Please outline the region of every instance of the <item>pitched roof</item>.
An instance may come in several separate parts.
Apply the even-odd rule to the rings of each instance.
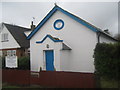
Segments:
[[[62,50],[73,50],[71,48],[64,43],[62,43]]]
[[[28,36],[27,39],[31,39],[32,37],[33,36],[34,36],[36,32],[40,29],[51,16],[58,10],[65,14],[76,21],[85,26],[91,30],[95,32],[100,32],[113,39],[115,39],[113,37],[105,33],[99,28],[98,28],[95,26],[82,19],[79,17],[78,17],[75,15],[71,13],[70,13],[67,11],[56,5],[55,6],[46,16],[37,26]]]
[[[17,42],[22,48],[26,48],[30,47],[30,43],[28,39],[27,41],[27,38],[25,34],[23,33],[26,31],[30,31],[30,29],[18,26],[9,24],[3,23],[12,35]]]

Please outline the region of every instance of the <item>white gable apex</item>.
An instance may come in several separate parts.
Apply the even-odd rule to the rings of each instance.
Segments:
[[[20,48],[20,46],[17,42],[9,31],[6,27],[5,24],[3,28],[3,29],[0,34],[0,40],[2,48],[1,46],[0,49],[7,49],[16,48]],[[8,41],[4,41],[6,42],[2,41],[2,34],[3,34],[6,33],[8,34]]]

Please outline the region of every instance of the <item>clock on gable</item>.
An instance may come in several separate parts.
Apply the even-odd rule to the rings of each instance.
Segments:
[[[54,28],[57,30],[59,30],[63,28],[64,26],[64,21],[60,19],[57,19],[54,23]]]

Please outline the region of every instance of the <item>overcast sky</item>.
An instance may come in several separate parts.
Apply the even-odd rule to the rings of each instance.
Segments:
[[[59,6],[64,9],[76,15],[90,23],[103,30],[108,29],[114,35],[118,33],[118,3],[116,2],[62,2],[56,1],[58,6]],[[33,20],[32,17],[35,17],[35,19],[34,23],[37,25],[46,15],[54,6],[54,2],[2,2],[2,22],[7,22],[5,23],[13,24],[29,28],[30,26],[31,21]]]

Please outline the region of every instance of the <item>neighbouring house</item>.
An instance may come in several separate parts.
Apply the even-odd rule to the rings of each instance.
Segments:
[[[0,51],[1,49],[3,53],[1,54],[4,56],[10,55],[11,56],[15,56],[13,55],[20,57],[27,55],[28,55],[28,50],[30,46],[29,44],[29,40],[27,40],[25,33],[26,31],[30,31],[30,29],[18,26],[5,23],[2,23],[2,28],[0,32],[0,38],[2,45],[2,47],[0,47]]]
[[[15,59],[16,61],[17,59],[17,58],[25,56],[28,56],[30,52],[29,50],[30,44],[28,39],[27,41],[27,34],[24,33],[29,32],[32,30],[30,29],[18,26],[5,23],[1,23],[0,36],[0,43],[1,41],[0,51],[2,56],[10,59],[11,60]],[[11,64],[12,66],[12,63]]]
[[[95,47],[97,43],[104,43],[102,42],[109,43],[113,43],[118,41],[112,37],[107,33],[103,31],[95,26],[65,10],[60,7],[56,5],[55,6],[45,17],[36,27],[28,36],[27,39],[30,40],[30,49],[31,53],[30,55],[31,67],[31,71],[34,72],[39,72],[40,70],[47,71],[55,71],[74,72],[89,73],[94,74],[95,69],[94,66],[94,60],[93,56]]]

